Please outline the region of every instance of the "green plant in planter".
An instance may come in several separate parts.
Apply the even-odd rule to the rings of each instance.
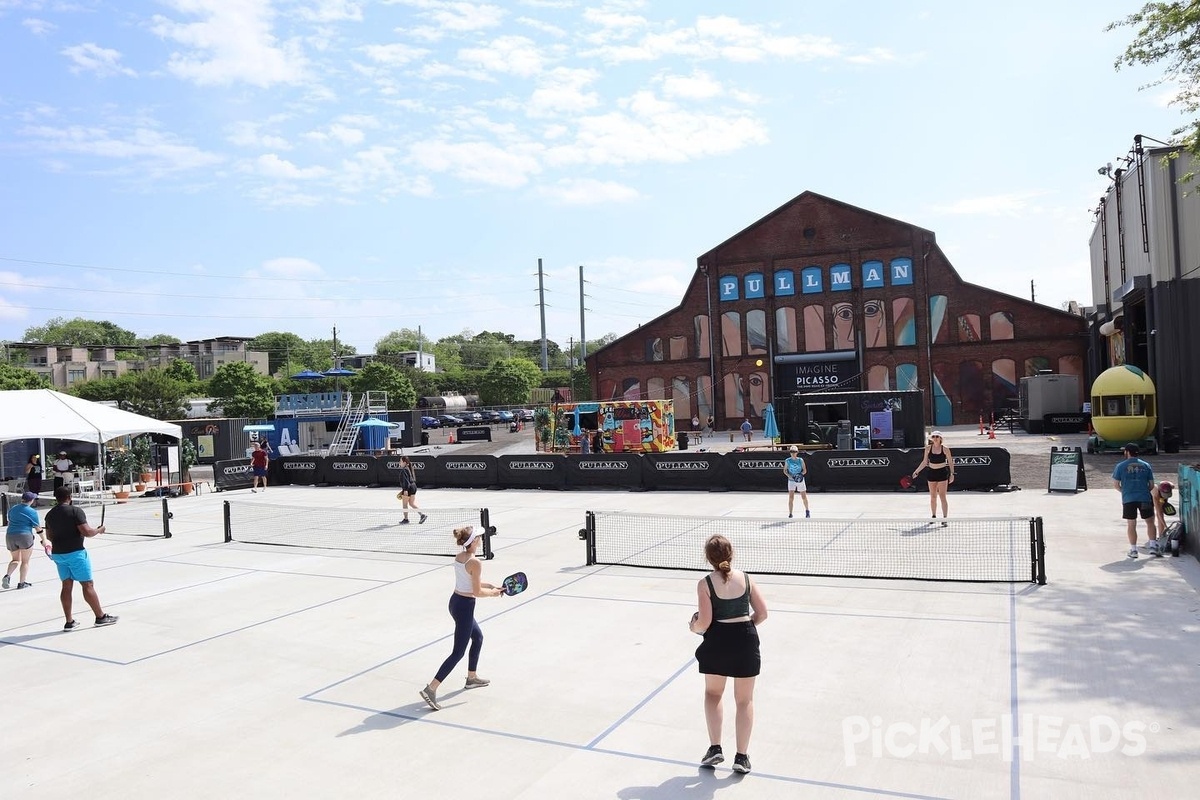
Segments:
[[[126,491],[125,487],[133,485],[133,475],[135,471],[140,473],[141,466],[137,455],[130,449],[121,449],[112,452],[109,465],[120,481],[119,485],[121,491]]]
[[[179,463],[182,482],[191,482],[190,469],[197,461],[197,452],[194,444],[190,439],[185,437],[181,440],[179,450]]]
[[[132,439],[129,451],[133,453],[136,458],[137,462],[134,472],[140,476],[141,473],[149,471],[150,458],[151,452],[151,442],[148,435],[141,435]]]

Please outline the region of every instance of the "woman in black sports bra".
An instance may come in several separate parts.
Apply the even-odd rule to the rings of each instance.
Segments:
[[[931,442],[925,447],[923,459],[911,476],[915,479],[921,470],[928,466],[927,480],[930,496],[930,507],[933,520],[937,518],[937,505],[940,498],[943,520],[948,516],[948,505],[947,492],[949,484],[954,482],[955,466],[951,450],[943,444],[943,437],[940,431],[934,431],[931,435]]]
[[[720,742],[723,714],[722,701],[728,677],[734,678],[736,749],[733,770],[747,774],[751,769],[747,753],[753,722],[753,694],[756,676],[760,673],[761,661],[757,628],[768,616],[767,608],[758,588],[745,572],[731,570],[733,549],[729,539],[715,534],[705,543],[705,556],[715,570],[697,584],[698,608],[690,623],[691,630],[705,637],[696,652],[700,672],[705,675],[705,714],[710,746],[700,763],[706,767],[713,767],[724,760]]]

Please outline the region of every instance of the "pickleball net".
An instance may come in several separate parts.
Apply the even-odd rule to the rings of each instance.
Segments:
[[[722,534],[733,543],[736,567],[752,573],[764,574],[966,582],[1046,583],[1043,525],[1041,517],[996,517],[922,521],[889,519],[780,519],[684,516],[613,512],[587,512],[580,536],[587,544],[587,565],[616,565],[651,568],[709,571],[703,545],[712,534]]]
[[[89,524],[98,528],[103,523],[106,535],[154,538],[172,538],[171,523],[172,516],[168,498],[132,498],[121,503],[99,493],[75,494],[72,498],[72,504],[84,510]],[[2,521],[6,525],[8,508],[21,501],[20,495],[6,494],[2,502],[3,506]],[[37,509],[43,521],[47,511],[55,505],[54,501],[43,498]]]
[[[461,552],[454,539],[453,530],[468,524],[485,533],[478,556],[485,559],[493,558],[491,539],[495,532],[487,508],[425,509],[426,521],[420,524],[421,511],[409,510],[409,524],[400,524],[403,514],[400,508],[342,508],[287,505],[247,501],[224,501],[225,542],[413,555],[453,556]]]

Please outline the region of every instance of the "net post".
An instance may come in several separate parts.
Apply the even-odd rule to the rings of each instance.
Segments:
[[[595,513],[588,510],[585,514],[585,526],[580,532],[580,538],[585,541],[586,566],[592,566],[596,564],[596,538]]]
[[[494,557],[494,553],[492,549],[491,539],[496,533],[496,529],[490,525],[490,516],[489,509],[485,507],[480,509],[480,525],[483,532],[483,548],[482,546],[484,560],[490,560]]]
[[[1034,579],[1038,585],[1045,585],[1047,581],[1045,565],[1045,551],[1043,517],[1036,517],[1033,522],[1033,547],[1035,571]]]
[[[226,500],[223,504],[224,538],[224,543],[229,543],[233,541],[231,518],[231,512],[230,501]]]
[[[167,539],[172,538],[172,535],[169,522],[171,517],[171,514],[169,510],[168,500],[164,495],[161,499],[162,512],[161,512],[163,531],[163,538]]]
[[[8,522],[9,501],[7,492],[0,492],[0,522],[6,526],[7,526]]]

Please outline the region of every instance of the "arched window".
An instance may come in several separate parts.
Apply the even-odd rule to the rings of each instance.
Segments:
[[[664,360],[663,340],[659,337],[655,337],[646,340],[646,362],[660,362]]]
[[[803,308],[805,347],[805,352],[822,352],[829,349],[826,339],[825,312],[824,305],[810,305]]]
[[[767,352],[766,311],[759,309],[746,312],[746,330],[748,349],[748,354],[762,354]]]
[[[727,419],[742,418],[745,414],[745,404],[743,380],[739,373],[732,372],[726,374],[724,378],[724,412]]]
[[[892,389],[890,382],[889,368],[885,365],[876,365],[868,368],[867,379],[867,391],[887,391]]]
[[[613,379],[603,378],[599,382],[599,391],[598,400],[615,400],[620,399],[617,382]]]
[[[985,382],[984,370],[982,362],[974,360],[960,362],[959,369],[958,392],[961,410],[970,418],[986,410],[987,391],[987,386]]]
[[[692,399],[689,380],[686,376],[675,376],[672,380],[672,388],[671,397],[673,403],[676,419],[690,421],[694,406]]]
[[[1050,367],[1050,361],[1048,358],[1039,356],[1026,359],[1024,365],[1024,376],[1031,376],[1037,375],[1043,370],[1048,370]]]
[[[742,342],[739,312],[723,312],[721,318],[722,356],[740,356],[742,352]]]
[[[982,341],[982,336],[981,319],[979,315],[974,313],[969,313],[958,316],[958,341],[962,343],[977,342]]]
[[[897,347],[916,346],[915,306],[912,298],[902,297],[893,300],[893,339]]]
[[[863,304],[864,347],[869,348],[882,348],[887,346],[887,325],[884,301],[880,299],[867,299]]]
[[[1014,326],[1012,314],[1005,311],[993,312],[989,319],[989,338],[992,340],[1010,340],[1014,338]]]
[[[755,371],[748,377],[751,414],[756,417],[762,417],[763,408],[771,401],[771,391],[767,373]]]
[[[991,364],[992,376],[992,410],[999,411],[1010,407],[1010,401],[1016,399],[1018,395],[1018,389],[1016,369],[1016,362],[1012,359],[995,359]]]
[[[694,326],[694,337],[696,344],[697,357],[702,358],[707,358],[711,355],[710,344],[710,332],[709,319],[707,315],[698,315],[693,318]]]
[[[696,413],[701,417],[702,422],[707,422],[708,417],[715,415],[715,409],[713,404],[712,381],[709,375],[699,375],[696,380],[696,390],[695,395],[697,407]]]
[[[796,353],[798,348],[798,338],[796,324],[796,313],[793,307],[781,307],[776,309],[776,350],[780,353]]]
[[[674,336],[669,339],[669,359],[674,360],[679,360],[688,358],[687,338],[683,336]]]
[[[832,304],[833,330],[833,350],[839,350],[856,349],[855,320],[853,305],[847,301],[839,301]]]
[[[634,401],[646,398],[642,397],[641,385],[639,379],[634,377],[625,378],[622,384],[622,392],[621,399],[629,401]]]
[[[948,304],[948,298],[944,295],[935,295],[930,297],[929,303],[931,339],[933,343],[943,342],[948,340],[945,323]]]

